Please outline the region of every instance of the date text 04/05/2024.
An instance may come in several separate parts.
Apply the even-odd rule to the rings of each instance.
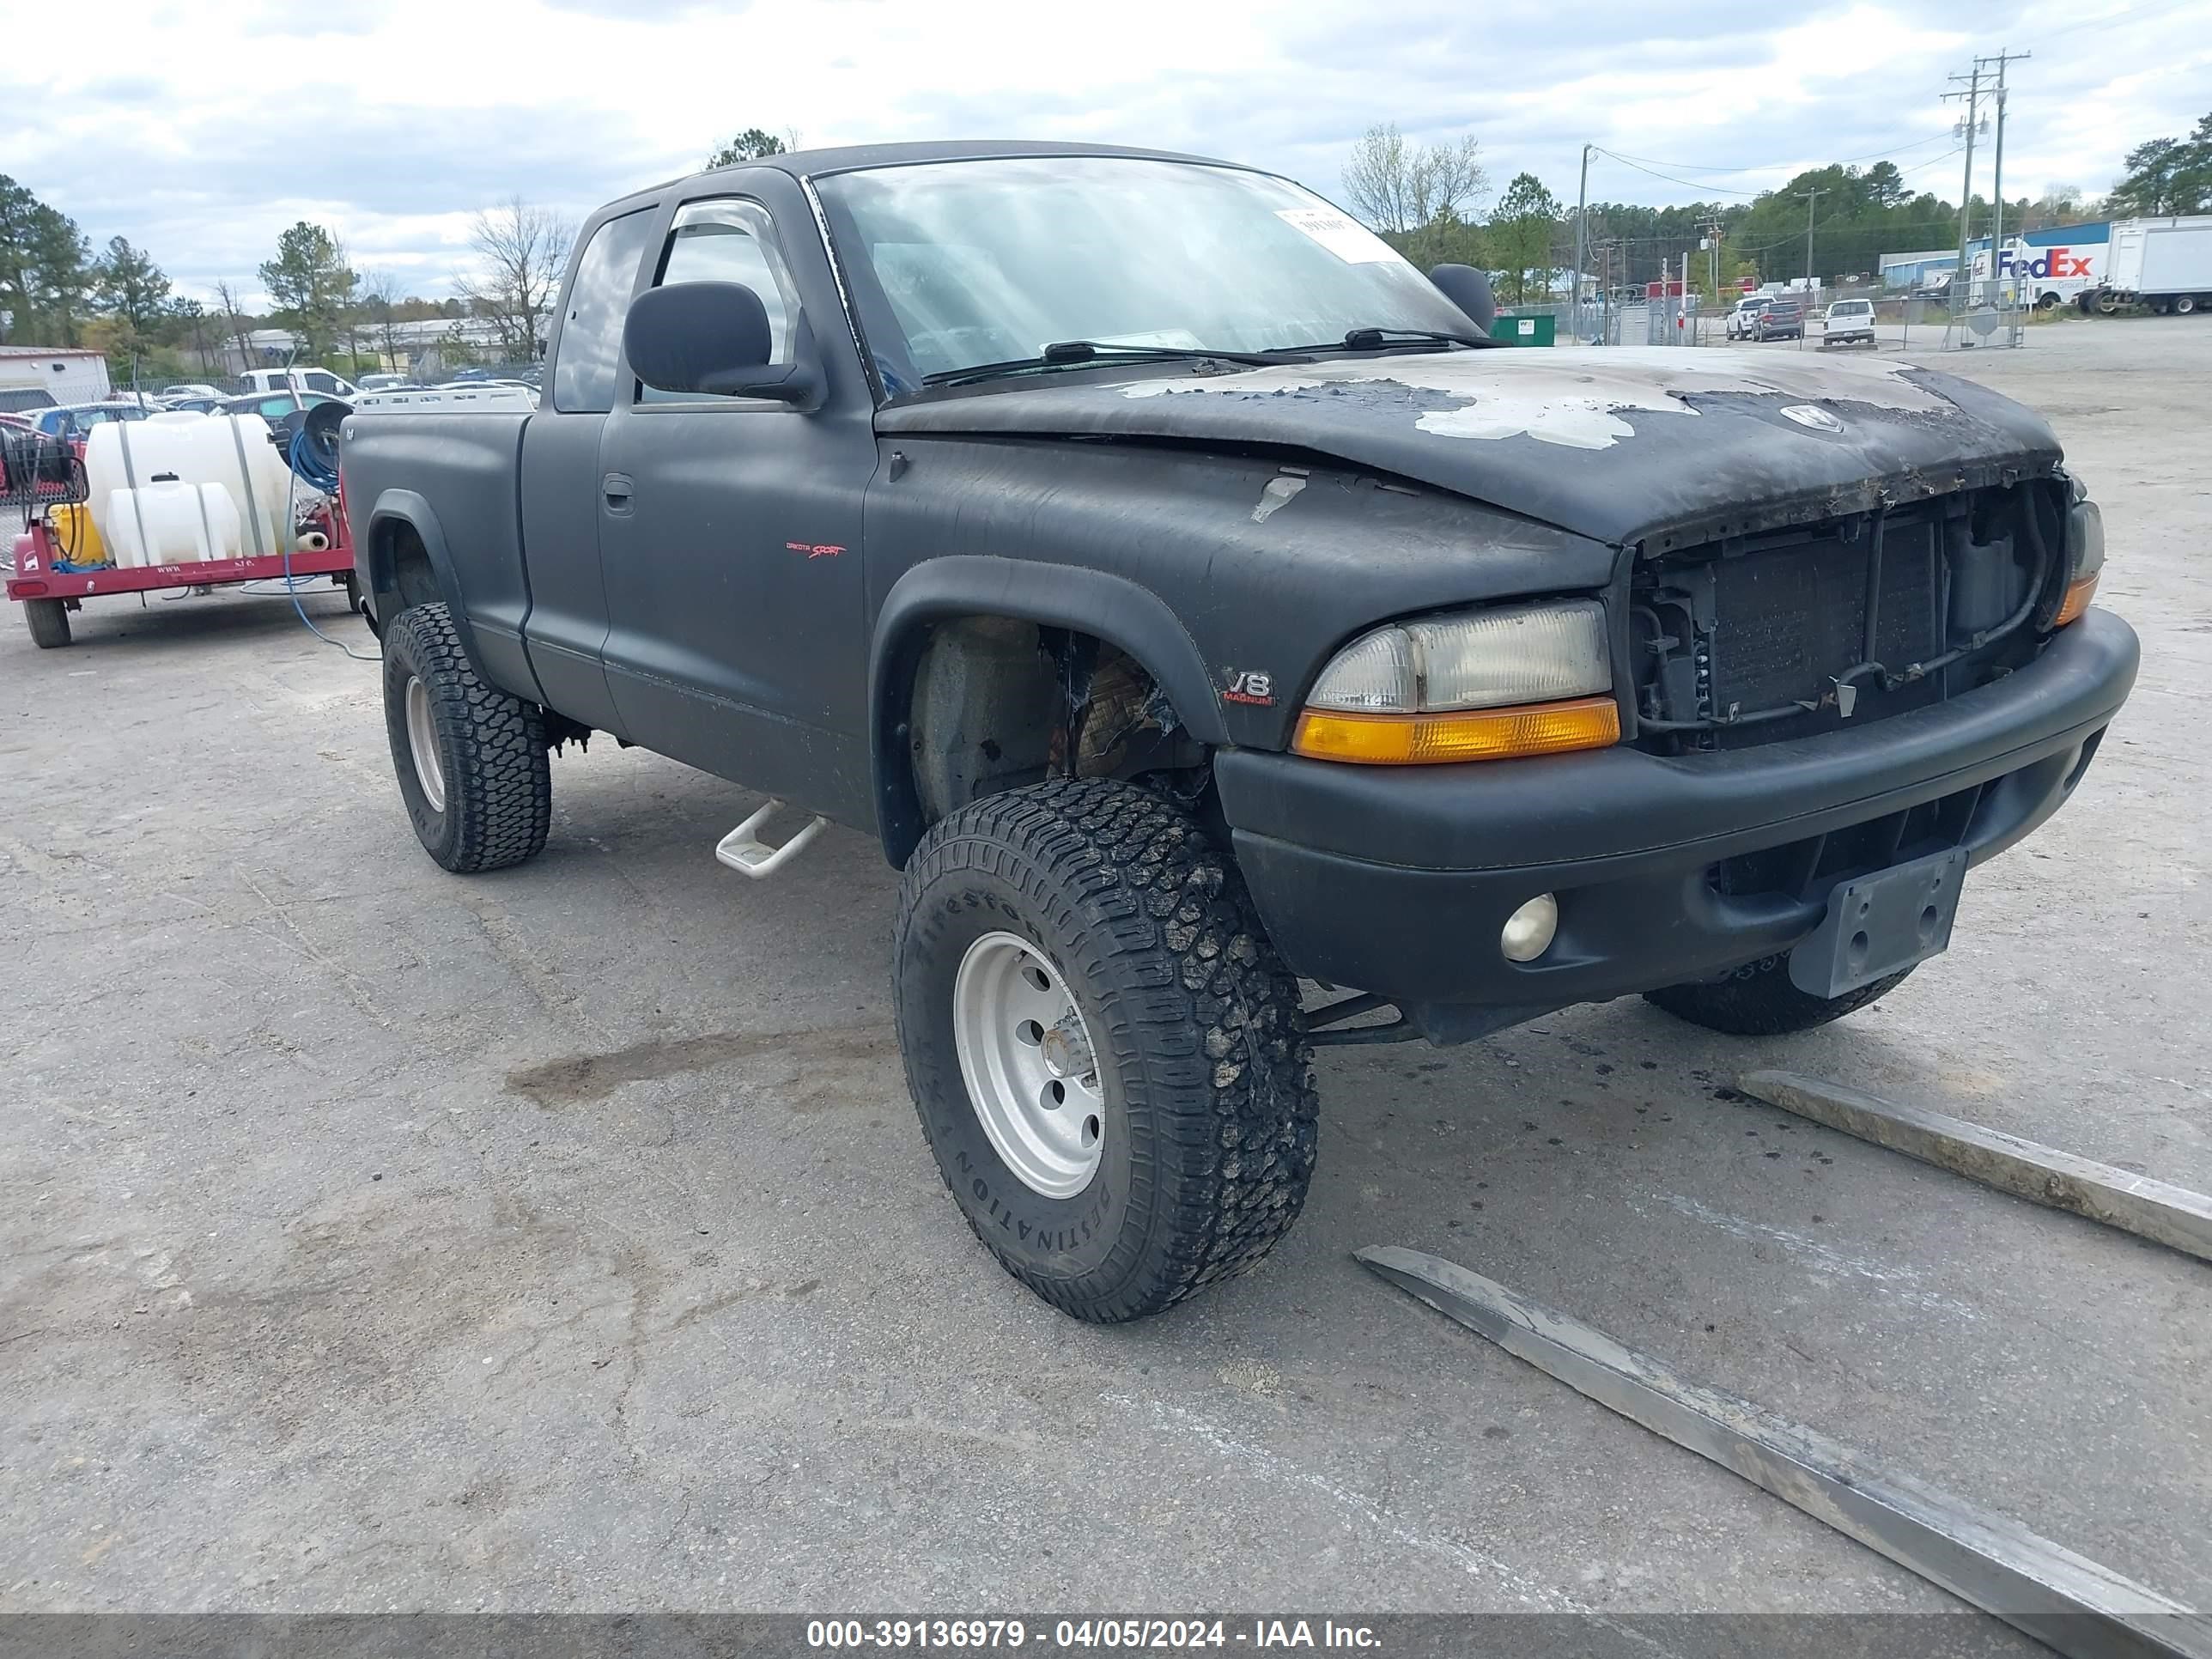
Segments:
[[[1122,1617],[1054,1620],[1048,1643],[1045,1621],[1007,1619],[863,1620],[810,1620],[805,1633],[809,1647],[821,1650],[981,1649],[1033,1649],[1065,1651],[1183,1650],[1212,1648],[1374,1650],[1381,1644],[1378,1634],[1368,1626],[1302,1619],[1254,1619],[1241,1626],[1222,1619],[1172,1620]]]

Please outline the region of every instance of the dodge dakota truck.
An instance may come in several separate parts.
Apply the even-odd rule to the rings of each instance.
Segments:
[[[896,1025],[921,1126],[958,1209],[1005,1267],[1066,1314],[1103,1322],[1152,1314],[1261,1258],[1297,1216],[1316,1157],[1316,1044],[1413,1037],[1459,1043],[1567,1006],[1641,994],[1673,1016],[1725,1033],[1792,1033],[1865,1006],[1948,945],[1963,882],[2056,811],[2081,780],[2136,673],[2132,631],[2091,601],[2105,554],[2101,519],[2041,418],[1975,384],[1899,362],[1723,351],[1494,349],[1486,283],[1464,267],[1419,273],[1358,222],[1285,178],[1208,160],[1117,149],[981,143],[833,149],[774,156],[638,191],[589,219],[570,257],[536,409],[363,415],[346,425],[341,464],[401,799],[424,848],[453,872],[515,865],[548,839],[551,750],[602,732],[748,787],[810,821],[779,846],[756,811],[715,850],[749,875],[778,869],[828,820],[872,836],[902,877],[890,954]]]

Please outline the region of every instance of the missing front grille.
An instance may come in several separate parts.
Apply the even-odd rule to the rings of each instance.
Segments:
[[[1941,701],[2033,654],[2034,641],[2005,622],[2051,574],[2050,537],[2023,534],[2022,514],[2050,509],[2034,495],[2043,486],[1966,493],[1904,512],[1863,515],[1765,538],[1706,544],[1641,568],[1632,587],[1632,642],[1644,744],[1664,752],[1740,747],[1869,723]]]

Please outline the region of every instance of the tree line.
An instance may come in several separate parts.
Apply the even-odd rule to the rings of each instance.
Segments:
[[[1962,226],[1956,202],[1912,186],[1894,161],[1805,169],[1778,189],[1741,198],[1660,208],[1607,200],[1589,204],[1585,223],[1534,173],[1519,173],[1486,212],[1489,181],[1473,139],[1425,146],[1387,123],[1369,129],[1353,146],[1342,171],[1346,204],[1418,267],[1462,262],[1492,271],[1504,303],[1524,303],[1565,289],[1579,240],[1586,244],[1589,279],[1613,287],[1642,285],[1680,274],[1686,253],[1693,289],[1792,280],[1806,276],[1875,277],[1882,253],[1957,246]],[[2002,222],[2007,234],[2098,218],[2212,212],[2212,113],[2185,138],[2156,138],[2126,155],[2124,175],[2103,200],[2088,200],[2073,188],[2004,202]],[[1973,237],[1988,235],[1995,208],[1978,194],[1967,211]]]
[[[543,340],[574,231],[562,216],[518,199],[475,214],[469,234],[472,266],[453,279],[454,295],[436,300],[405,293],[394,273],[357,271],[342,240],[327,227],[302,220],[280,234],[274,258],[258,265],[257,275],[270,303],[258,313],[244,305],[242,283],[225,279],[215,284],[212,304],[179,293],[149,252],[118,234],[98,253],[75,221],[13,179],[0,173],[0,343],[97,349],[106,356],[117,383],[155,383],[205,377],[233,353],[242,365],[257,362],[249,336],[259,327],[283,328],[299,340],[298,359],[356,374],[397,362],[404,356],[398,325],[434,319],[487,321],[495,343],[485,348],[449,329],[438,352],[448,367],[489,355],[501,362],[531,362]]]

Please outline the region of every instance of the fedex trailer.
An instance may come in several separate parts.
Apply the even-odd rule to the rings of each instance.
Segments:
[[[1996,251],[1994,277],[1998,291],[2017,293],[2019,304],[2047,312],[2064,303],[2076,303],[2104,283],[2109,243],[2100,239],[2044,243],[2021,237]],[[1978,289],[1992,280],[1990,250],[1983,247],[1972,255],[1972,276]]]
[[[2129,304],[2141,303],[2162,314],[2186,315],[2212,308],[2212,216],[2128,221],[2114,224],[2104,280],[2087,299],[2099,311],[2108,314]]]

